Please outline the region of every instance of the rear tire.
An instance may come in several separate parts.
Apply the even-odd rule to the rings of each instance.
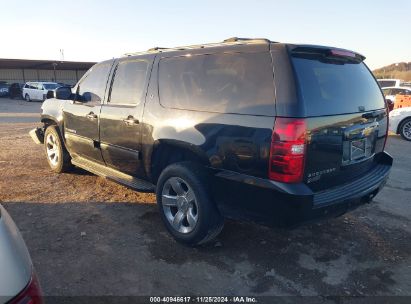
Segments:
[[[207,177],[200,165],[190,162],[181,162],[170,165],[163,170],[159,178],[156,189],[157,202],[161,217],[167,229],[170,233],[177,241],[186,245],[193,246],[204,244],[213,240],[221,231],[224,225],[224,221],[210,195],[207,185]]]
[[[27,94],[25,94],[25,101],[27,102],[31,102],[31,99],[29,95]]]
[[[57,173],[61,173],[69,171],[72,167],[71,158],[68,152],[65,147],[61,136],[57,126],[52,125],[52,126],[47,127],[44,137],[44,147],[46,156],[50,167],[53,171]]]
[[[399,132],[400,134],[405,140],[410,141],[411,141],[411,118],[406,118],[401,124],[399,128]]]

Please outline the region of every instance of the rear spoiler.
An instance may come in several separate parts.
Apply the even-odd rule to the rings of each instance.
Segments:
[[[327,61],[330,60],[335,61],[343,63],[359,63],[365,60],[366,57],[358,53],[349,50],[337,48],[323,46],[305,45],[297,45],[289,46],[289,50],[292,56],[316,60],[323,60]]]

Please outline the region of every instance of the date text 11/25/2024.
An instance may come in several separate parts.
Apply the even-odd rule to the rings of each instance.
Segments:
[[[150,297],[150,303],[258,303],[258,301],[255,297],[239,296],[228,297],[222,296],[199,296],[195,297],[185,296],[171,296],[167,297]]]

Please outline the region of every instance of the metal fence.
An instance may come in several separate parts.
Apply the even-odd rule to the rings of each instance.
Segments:
[[[84,74],[87,70],[47,70],[25,69],[0,69],[0,81],[5,81],[9,83],[24,83],[30,81],[42,81],[59,82],[67,84],[75,84]]]

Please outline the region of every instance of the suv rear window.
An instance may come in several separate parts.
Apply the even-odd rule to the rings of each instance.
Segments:
[[[292,55],[292,61],[297,78],[300,97],[304,103],[306,115],[311,116],[331,115],[360,112],[384,108],[385,104],[383,96],[377,83],[366,66],[361,62],[337,60],[325,60],[311,56],[305,58],[299,54],[297,55]]]
[[[160,89],[160,101],[163,107],[210,112],[262,115],[269,116],[274,115],[274,95],[273,72],[270,54],[266,53],[247,53],[200,55],[165,58],[160,61],[159,85]]]

